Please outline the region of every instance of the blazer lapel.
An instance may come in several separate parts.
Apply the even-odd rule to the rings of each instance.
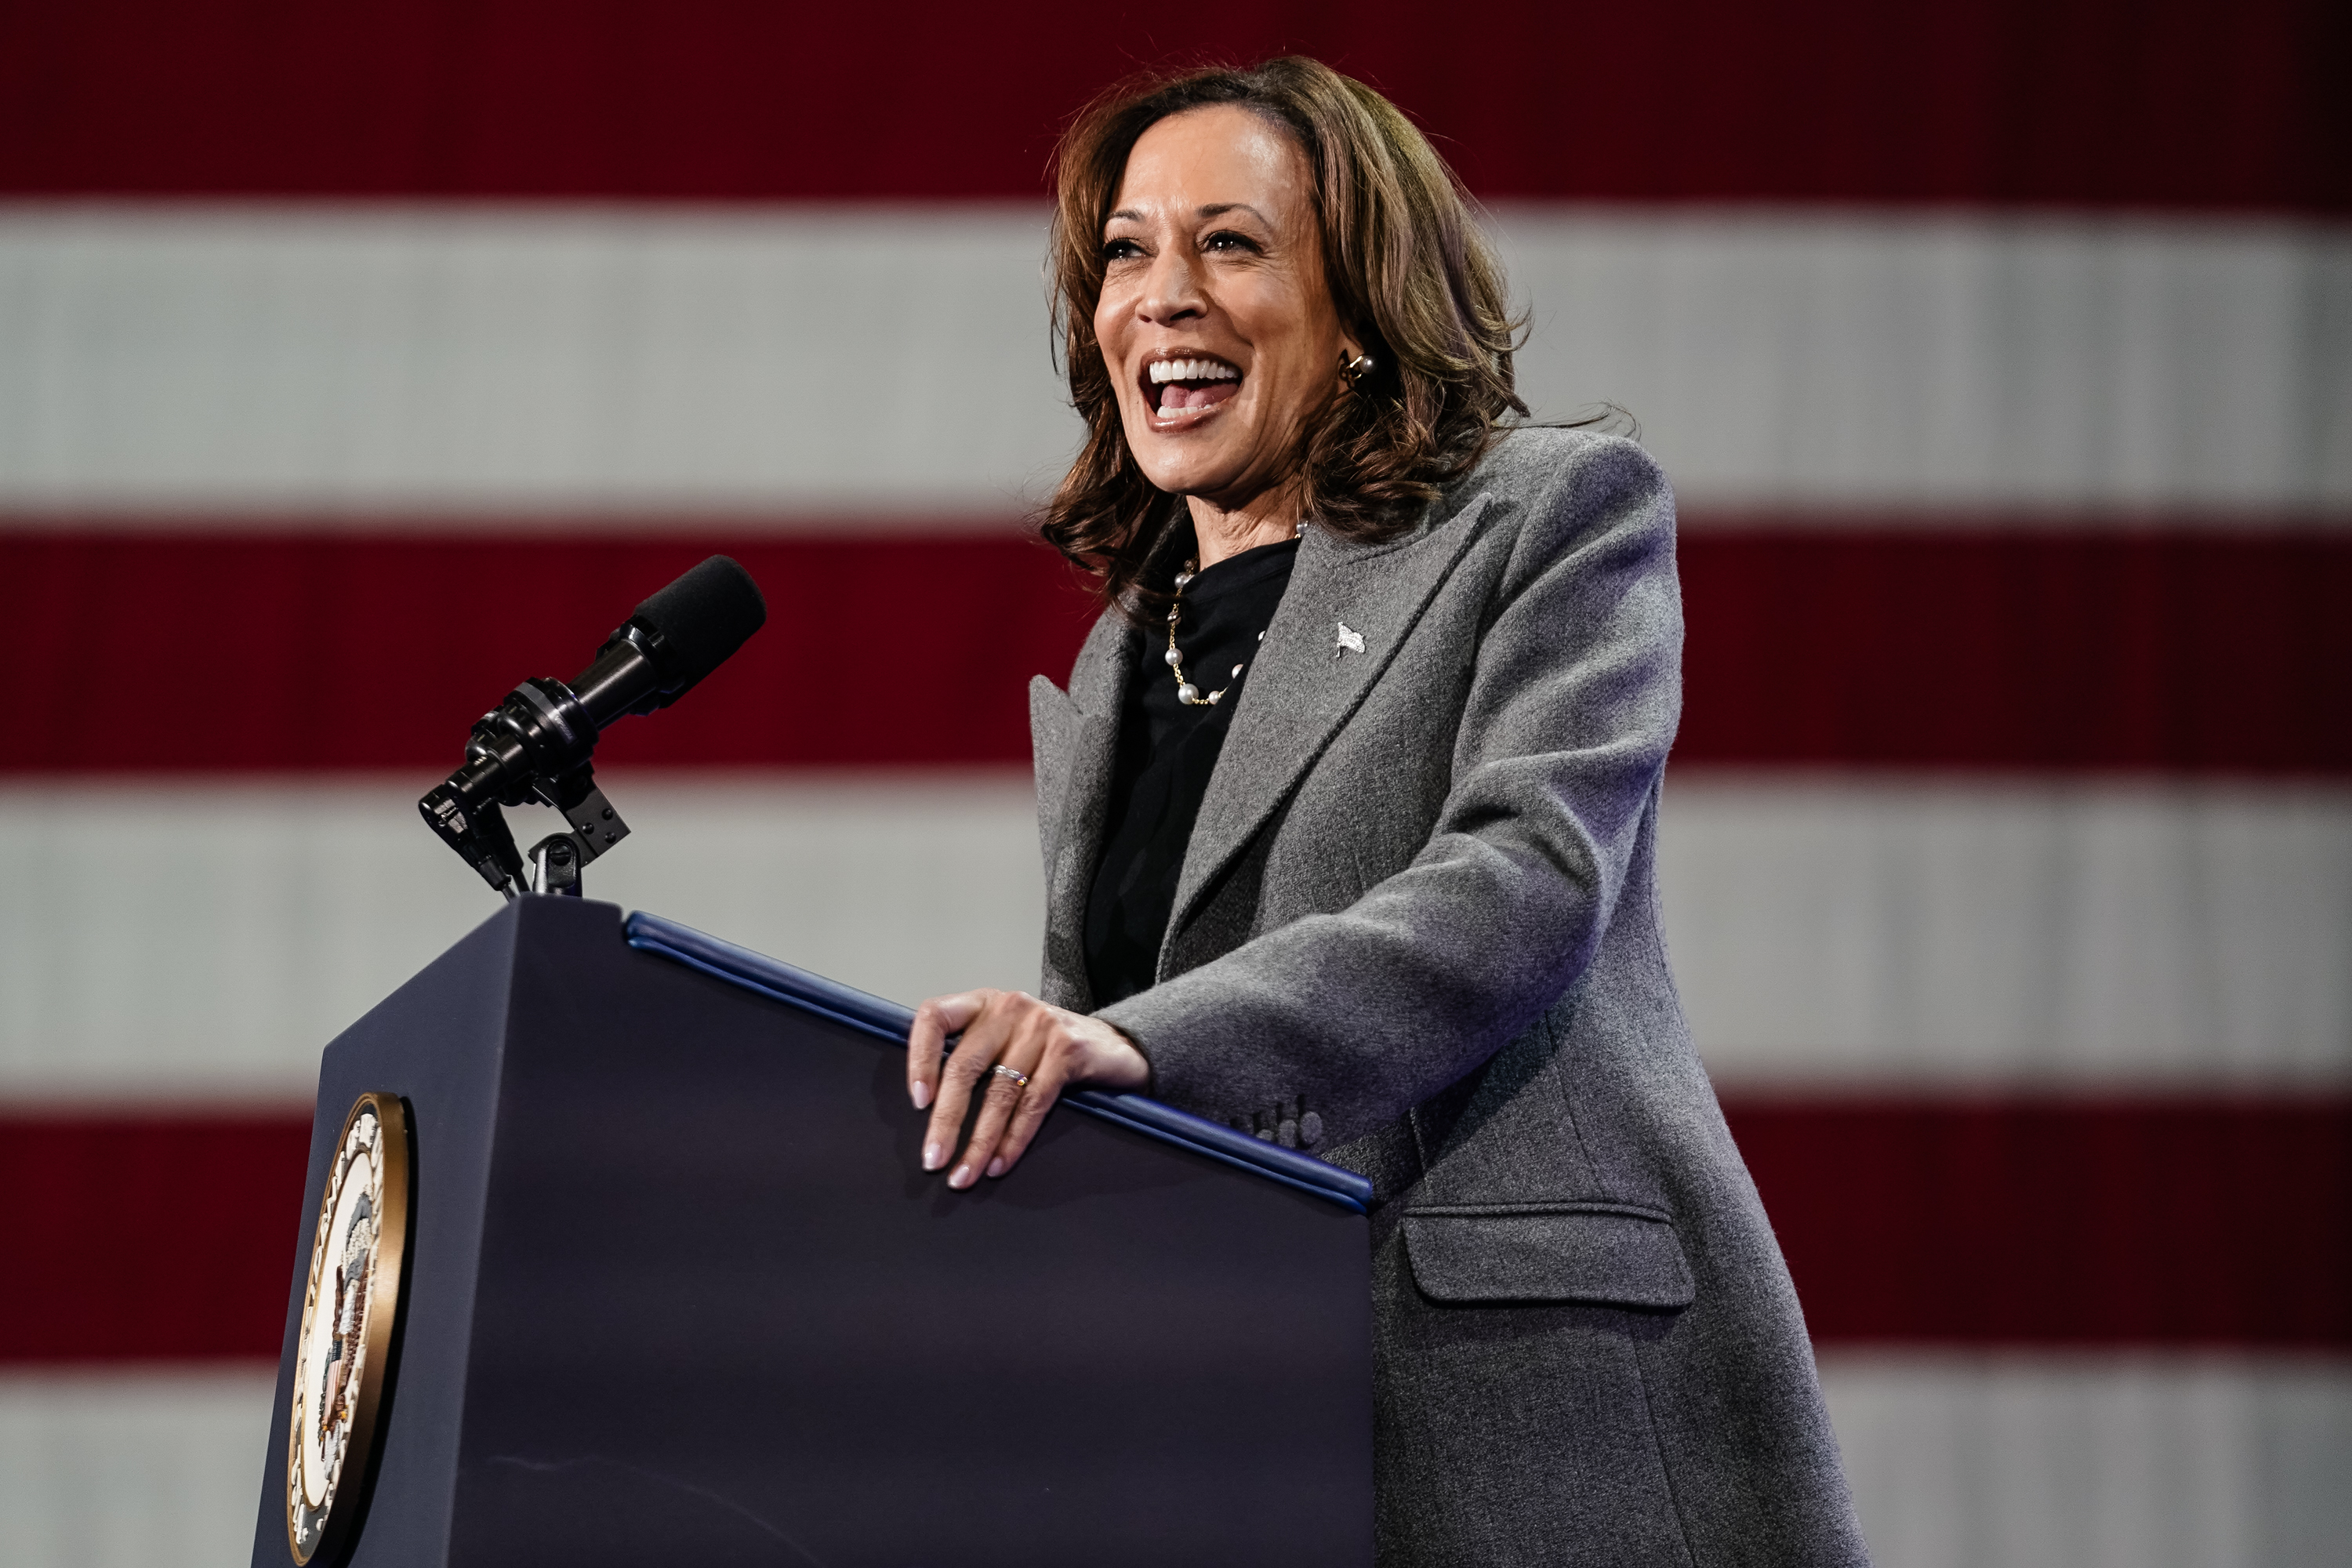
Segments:
[[[1292,576],[1251,669],[1194,826],[1160,956],[1163,971],[1173,939],[1194,912],[1205,892],[1286,796],[1390,663],[1417,618],[1479,529],[1487,498],[1481,494],[1448,521],[1402,542],[1365,546],[1337,541],[1310,528],[1303,537]]]
[[[1046,999],[1080,1012],[1092,1006],[1083,945],[1085,911],[1091,875],[1100,848],[1116,759],[1124,696],[1138,654],[1139,634],[1114,611],[1099,617],[1076,661],[1067,697],[1041,675],[1031,683],[1031,713],[1038,785],[1041,847],[1045,858],[1047,974],[1059,974],[1065,994]]]
[[[1049,878],[1061,831],[1073,761],[1078,748],[1085,716],[1065,691],[1043,674],[1033,677],[1028,692],[1040,851]]]

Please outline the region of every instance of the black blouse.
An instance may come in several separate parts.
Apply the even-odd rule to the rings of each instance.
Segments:
[[[1184,588],[1176,640],[1185,677],[1204,695],[1223,689],[1224,695],[1212,707],[1180,703],[1177,680],[1165,658],[1165,627],[1149,630],[1125,700],[1102,851],[1091,885],[1084,930],[1085,954],[1095,1005],[1105,1006],[1150,987],[1193,826],[1261,638],[1286,587],[1298,544],[1295,539],[1246,551],[1202,570]]]

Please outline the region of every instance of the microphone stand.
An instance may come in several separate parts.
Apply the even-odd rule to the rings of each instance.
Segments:
[[[583,893],[579,861],[573,841],[570,835],[552,835],[537,846],[532,852],[533,872],[533,893],[541,895],[580,897]]]

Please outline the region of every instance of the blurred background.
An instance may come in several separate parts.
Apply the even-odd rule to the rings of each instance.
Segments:
[[[588,887],[895,997],[1034,979],[1040,907],[1022,684],[1066,671],[1088,616],[1083,588],[1022,531],[1076,440],[1053,371],[1041,268],[1048,150],[1081,101],[1137,67],[1307,51],[1381,88],[1421,123],[1487,205],[1531,321],[1521,384],[1540,416],[1627,408],[1680,492],[1689,695],[1661,846],[1670,941],[1689,1015],[1802,1294],[1867,1532],[1885,1566],[2338,1564],[2352,1560],[2352,102],[2347,12],[2321,0],[1591,5],[850,7],[614,0],[91,0],[0,7],[0,599],[12,621],[0,744],[0,1559],[16,1565],[241,1563],[255,1511],[319,1048],[497,904],[414,815],[479,713],[526,674],[570,675],[640,597],[714,549],[738,555],[767,590],[770,626],[680,709],[614,731],[602,776],[636,833]]]

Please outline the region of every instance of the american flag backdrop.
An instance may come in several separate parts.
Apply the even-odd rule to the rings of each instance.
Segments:
[[[8,614],[0,764],[0,1562],[226,1564],[249,1542],[321,1045],[496,906],[415,815],[478,714],[526,674],[570,675],[640,597],[712,550],[740,558],[768,593],[770,626],[677,709],[614,731],[599,774],[636,833],[587,874],[592,895],[667,915],[893,997],[1034,979],[1040,917],[1023,683],[1066,672],[1089,614],[1083,586],[1021,529],[1076,439],[1053,367],[1042,270],[1046,154],[1076,104],[1137,66],[1307,51],[1381,87],[1422,124],[1485,203],[1531,322],[1521,385],[1540,416],[1629,409],[1681,497],[1688,698],[1660,841],[1668,933],[1685,1006],[1802,1295],[1867,1533],[1886,1568],[2263,1568],[2352,1561],[2352,20],[2325,0],[1570,5],[879,7],[608,0],[91,0],[0,7],[0,603]]]

